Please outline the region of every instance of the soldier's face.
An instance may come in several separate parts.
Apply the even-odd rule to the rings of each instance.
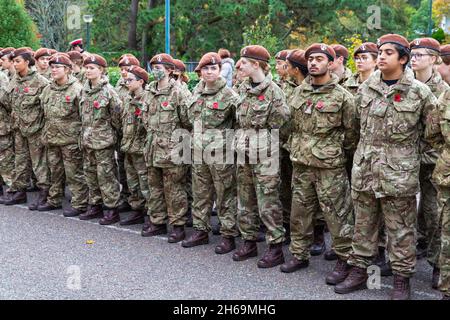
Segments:
[[[310,75],[314,77],[318,76],[322,76],[329,72],[331,66],[333,62],[329,61],[328,57],[324,54],[320,53],[312,53],[308,58],[308,70]]]
[[[437,67],[437,71],[438,71],[445,82],[447,82],[447,84],[450,84],[450,65],[445,65],[447,64],[443,63]]]
[[[418,48],[420,49],[413,49],[411,52],[411,66],[414,71],[420,71],[426,69],[434,64],[437,58],[428,53],[426,49],[422,48]]]
[[[69,72],[66,72],[66,67],[65,67],[62,65],[56,64],[52,64],[50,68],[51,68],[51,75],[54,80],[58,81],[64,79],[66,75]]]
[[[378,69],[383,73],[388,73],[395,72],[399,70],[403,70],[403,65],[406,64],[408,60],[406,56],[399,59],[399,54],[396,48],[393,44],[388,43],[383,45],[379,48],[379,52],[377,62]]]
[[[36,60],[36,63],[39,68],[39,69],[43,70],[47,70],[49,66],[49,56],[43,56]]]
[[[259,64],[257,62],[251,61],[246,58],[243,58],[239,61],[241,61],[240,67],[239,69],[241,73],[241,77],[249,77],[255,73],[258,69],[259,68]]]
[[[2,67],[5,69],[9,69],[10,68],[12,64],[8,57],[4,56],[1,59],[2,63]]]
[[[286,61],[281,60],[277,59],[276,61],[276,65],[275,67],[276,71],[280,77],[284,77],[287,76],[288,73],[287,70],[288,67]]]
[[[340,70],[339,69],[340,67],[344,65],[343,64],[344,58],[342,57],[337,57],[331,64],[329,69],[332,71]]]
[[[127,78],[128,74],[128,73],[127,69],[129,68],[124,66],[120,68],[121,77],[124,79]]]
[[[125,78],[124,78],[127,84],[127,87],[130,92],[134,92],[140,88],[142,88],[143,82],[143,80],[137,80],[135,75],[127,72],[127,74]]]
[[[29,64],[30,63],[21,56],[18,56],[13,59],[14,67],[16,71],[17,72],[21,74],[28,69]]]
[[[355,56],[354,61],[355,61],[358,72],[365,72],[376,69],[376,59],[369,53],[360,53]]]
[[[85,67],[86,72],[85,74],[87,79],[91,80],[100,78],[102,76],[103,70],[101,67],[95,64],[87,64]]]
[[[214,83],[220,76],[220,69],[219,65],[208,65],[201,68],[201,75],[203,80],[208,83]]]

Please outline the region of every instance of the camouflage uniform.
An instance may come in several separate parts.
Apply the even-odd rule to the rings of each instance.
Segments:
[[[389,259],[391,262],[393,273],[405,277],[411,277],[415,271],[416,258],[415,249],[415,230],[417,212],[416,195],[419,190],[419,173],[420,163],[419,140],[422,133],[421,126],[425,124],[429,112],[434,109],[436,100],[427,86],[414,79],[414,73],[407,67],[400,80],[394,85],[388,86],[381,79],[381,72],[377,71],[362,84],[356,98],[357,104],[357,115],[360,120],[361,131],[360,140],[354,158],[351,187],[355,211],[355,228],[352,246],[353,252],[349,260],[350,265],[367,268],[377,251],[380,215],[383,219],[387,230]]]
[[[345,168],[346,158],[346,152],[354,150],[358,139],[354,100],[351,94],[338,84],[338,78],[333,73],[331,81],[318,89],[314,89],[311,85],[311,78],[307,77],[291,100],[291,107],[293,122],[291,145],[291,158],[294,168],[292,181],[293,199],[293,207],[291,215],[291,240],[290,251],[299,260],[308,260],[310,256],[310,247],[313,241],[313,217],[320,207],[331,234],[335,252],[343,260],[347,260],[350,252],[353,232],[353,217],[349,183]]]
[[[120,125],[120,113],[122,109],[120,99],[112,86],[108,83],[107,79],[103,77],[95,87],[91,88],[90,81],[86,81],[83,88],[80,104],[82,124],[81,144],[83,148],[84,165],[83,163],[85,177],[89,188],[89,205],[99,205],[103,203],[108,209],[113,209],[118,207],[120,198],[120,187],[117,177],[117,167],[114,154],[117,138],[116,133]]]
[[[439,230],[440,216],[438,212],[437,189],[431,177],[433,172],[438,155],[431,145],[422,138],[420,141],[421,163],[420,174],[419,179],[421,192],[418,213],[418,238],[423,237],[425,241],[428,245],[427,250],[427,261],[433,266],[437,266],[439,257],[440,241],[440,234]],[[424,83],[429,87],[437,99],[449,87],[442,79],[438,72],[434,71],[430,81]]]
[[[440,227],[437,232],[441,234],[439,263],[440,271],[439,288],[445,295],[450,296],[450,180],[449,176],[450,170],[450,91],[448,88],[440,97],[438,102],[439,112],[434,113],[432,119],[427,123],[426,134],[427,138],[437,137],[437,142],[433,145],[440,154],[437,160],[435,169],[432,177],[438,188],[438,210],[441,221]]]
[[[46,71],[42,72],[38,71],[39,74],[47,79],[47,80],[52,81],[51,72],[51,68],[49,67]]]
[[[345,71],[344,72],[339,79],[338,84],[342,86],[344,86],[344,85],[349,79],[353,77],[353,74],[351,70],[347,67],[345,67]]]
[[[11,106],[9,105],[4,105],[1,103],[2,97],[6,92],[9,82],[9,78],[5,73],[1,72],[0,75],[0,188],[5,183],[10,188],[12,180],[12,175],[14,168],[14,155],[13,138],[11,124],[11,116],[10,118]]]
[[[147,131],[147,138],[144,153],[148,170],[149,196],[147,207],[151,222],[155,225],[165,224],[168,218],[170,225],[179,226],[184,226],[186,222],[187,203],[186,186],[186,165],[174,163],[171,158],[171,152],[178,143],[171,140],[172,132],[177,129],[190,127],[187,112],[186,102],[175,81],[171,80],[168,87],[158,90],[156,81],[150,83],[144,97],[143,114],[144,125]]]
[[[44,111],[45,123],[43,131],[43,140],[48,149],[47,153],[51,179],[51,185],[47,199],[47,203],[55,207],[60,206],[64,194],[65,178],[72,195],[71,204],[72,207],[83,211],[86,209],[88,200],[88,190],[83,171],[83,156],[79,144],[80,133],[81,129],[80,102],[82,86],[74,77],[70,76],[68,82],[61,86],[53,82],[43,90],[41,97],[41,101]]]
[[[84,69],[81,69],[80,72],[76,73],[73,73],[73,74],[78,81],[83,85],[86,80],[85,76],[85,72]]]
[[[143,153],[146,137],[146,133],[142,118],[143,93],[139,95],[129,95],[124,105],[122,119],[122,131],[121,150],[125,156],[125,170],[127,177],[127,183],[129,190],[128,202],[133,210],[140,211],[145,209],[146,203],[149,196],[147,169]]]
[[[122,129],[120,128],[117,134],[118,139],[117,146],[117,151],[118,175],[119,181],[122,187],[121,192],[121,202],[126,202],[130,196],[130,192],[129,188],[127,184],[127,176],[125,168],[125,153],[121,151]],[[115,89],[119,96],[123,105],[127,101],[130,95],[129,91],[123,78],[120,78],[116,85]]]
[[[194,163],[192,167],[193,195],[193,225],[196,230],[211,232],[210,216],[213,206],[214,192],[216,196],[216,206],[221,225],[220,232],[223,237],[234,237],[238,235],[236,223],[236,189],[235,166],[226,162],[226,140],[225,129],[234,129],[236,107],[239,97],[232,89],[227,87],[225,78],[218,78],[214,88],[206,88],[205,83],[201,81],[194,92],[189,108],[188,114],[191,124],[197,123],[201,124],[203,137],[196,138],[197,132],[195,132],[193,146],[196,152],[202,153],[214,150],[216,154],[223,152],[222,161],[218,163],[205,163],[204,157],[201,164]],[[214,143],[215,135],[219,129],[224,141]],[[204,131],[217,128],[211,136]]]
[[[356,73],[351,76],[352,77],[347,78],[345,82],[341,85],[347,90],[355,96],[361,84],[361,81],[359,73]]]
[[[10,105],[12,107],[11,118],[11,122],[14,133],[15,165],[10,192],[25,191],[28,186],[32,170],[37,178],[37,186],[42,190],[47,190],[50,186],[49,172],[47,160],[47,151],[41,140],[42,129],[44,124],[44,117],[43,110],[40,99],[40,95],[44,87],[48,86],[48,80],[41,76],[35,71],[31,69],[25,77],[20,77],[17,73],[14,77],[2,98],[2,102],[4,106]]]
[[[266,242],[271,245],[278,244],[284,241],[285,231],[283,224],[283,211],[279,195],[280,177],[278,163],[274,173],[273,166],[268,161],[259,159],[256,164],[247,163],[243,164],[237,164],[238,212],[238,226],[244,240],[255,241],[260,226],[259,218],[267,228]],[[269,73],[262,82],[253,88],[250,79],[246,79],[239,88],[241,101],[236,111],[238,128],[242,130],[268,130],[271,134],[285,125],[291,115],[285,100],[285,96],[281,89],[272,81],[272,77]],[[266,151],[267,147],[250,145],[245,137],[244,131],[238,131],[236,137],[236,149],[239,155],[249,156],[248,148],[255,151]],[[278,162],[279,153],[278,145],[271,152]]]

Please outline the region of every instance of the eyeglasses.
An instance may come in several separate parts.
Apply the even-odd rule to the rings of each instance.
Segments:
[[[417,53],[413,53],[415,54],[411,54],[411,59],[420,60],[425,56],[431,56],[431,54],[425,54]]]

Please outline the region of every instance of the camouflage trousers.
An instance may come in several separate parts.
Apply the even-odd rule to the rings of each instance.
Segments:
[[[450,295],[450,187],[443,187],[439,186],[438,189],[439,193],[438,197],[439,203],[439,211],[441,215],[441,238],[439,257],[440,277],[438,287],[445,295]]]
[[[283,223],[288,226],[290,222],[290,218],[292,199],[292,192],[291,188],[293,167],[290,159],[290,155],[288,151],[282,148],[281,147],[280,154],[280,175],[281,181],[280,200],[282,205],[283,211]]]
[[[124,162],[127,179],[128,190],[129,190],[128,202],[133,210],[145,210],[147,200],[149,196],[148,178],[147,173],[147,168],[143,154],[125,153],[125,162]]]
[[[276,244],[284,241],[285,231],[283,224],[283,211],[279,195],[280,181],[279,173],[268,175],[266,171],[267,165],[259,163],[257,164],[243,164],[237,165],[238,213],[237,222],[243,239],[256,241],[261,222],[266,226],[266,242],[269,244]]]
[[[197,230],[205,231],[207,232],[211,231],[210,217],[214,202],[214,193],[216,196],[216,204],[218,217],[221,223],[220,231],[222,236],[227,237],[236,237],[238,234],[236,222],[236,209],[237,205],[236,192],[235,165],[219,164],[208,165],[206,164],[192,165],[192,175],[193,205],[192,209],[193,221],[193,227]]]
[[[185,226],[187,219],[186,215],[188,207],[186,188],[186,176],[187,166],[178,166],[166,168],[160,168],[151,166],[147,167],[148,173],[149,195],[147,204],[148,214],[152,223],[158,225],[164,224],[168,221],[170,225],[179,226]]]
[[[437,265],[439,257],[440,243],[440,233],[438,232],[440,220],[440,215],[438,211],[437,189],[432,180],[432,175],[435,165],[429,164],[421,164],[420,171],[420,188],[421,188],[417,222],[417,237],[424,239],[427,244],[427,260],[432,266]]]
[[[71,201],[71,207],[81,210],[85,210],[87,206],[89,193],[83,170],[83,155],[77,143],[72,145],[60,146],[48,146],[47,155],[51,178],[51,184],[47,201],[51,205],[56,206],[61,205],[62,199],[64,196],[65,183],[66,181],[72,196]]]
[[[14,137],[15,159],[15,167],[11,187],[11,191],[25,191],[29,184],[32,173],[33,171],[37,180],[36,186],[42,190],[47,190],[50,186],[50,173],[47,160],[47,149],[43,144],[41,140],[41,130],[27,137],[23,137],[20,130],[14,130]]]
[[[85,177],[89,190],[89,205],[99,205],[103,203],[109,209],[117,208],[120,201],[120,186],[117,177],[117,168],[115,158],[115,151],[113,147],[98,150],[84,148],[83,153],[84,160],[83,165]]]
[[[117,170],[118,170],[117,174],[118,180],[121,186],[120,197],[120,203],[127,202],[128,197],[129,199],[130,193],[129,187],[127,184],[128,177],[127,176],[125,165],[125,153],[120,150],[120,147],[117,147],[116,151],[117,153]],[[119,139],[118,146],[120,146],[120,141]]]
[[[333,248],[338,256],[343,260],[347,260],[351,251],[351,247],[353,232],[353,211],[348,178],[347,173],[344,167],[334,169],[314,168],[294,163],[293,169],[292,186],[293,195],[290,225],[291,231],[291,243],[289,248],[291,253],[299,260],[308,260],[310,257],[310,247],[313,242],[313,236],[314,218],[320,208],[330,232],[333,243]]]
[[[13,174],[15,163],[14,161],[15,157],[14,149],[13,136],[11,135],[6,135],[4,136],[0,136],[0,181],[4,182],[9,188],[12,182]]]
[[[355,225],[352,246],[352,253],[348,261],[350,265],[367,268],[377,253],[377,249],[379,241],[380,222],[384,221],[387,233],[388,242],[387,247],[393,272],[404,277],[410,277],[415,273],[416,257],[416,251],[415,240],[417,209],[415,196],[399,197],[391,197],[375,198],[374,194],[370,192],[360,192],[352,191],[352,195],[355,213]]]

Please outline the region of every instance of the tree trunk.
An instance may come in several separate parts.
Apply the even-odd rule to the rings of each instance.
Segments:
[[[130,17],[130,27],[128,35],[128,48],[130,49],[137,50],[137,18],[138,14],[139,0],[132,0],[131,4]]]
[[[148,30],[149,29],[145,28],[144,29],[142,32],[142,45],[141,56],[142,62],[144,65],[146,69],[147,66],[147,61],[149,60],[149,56],[147,52],[148,34]],[[157,0],[148,0],[147,5],[147,9],[149,10],[156,7],[157,5]]]

